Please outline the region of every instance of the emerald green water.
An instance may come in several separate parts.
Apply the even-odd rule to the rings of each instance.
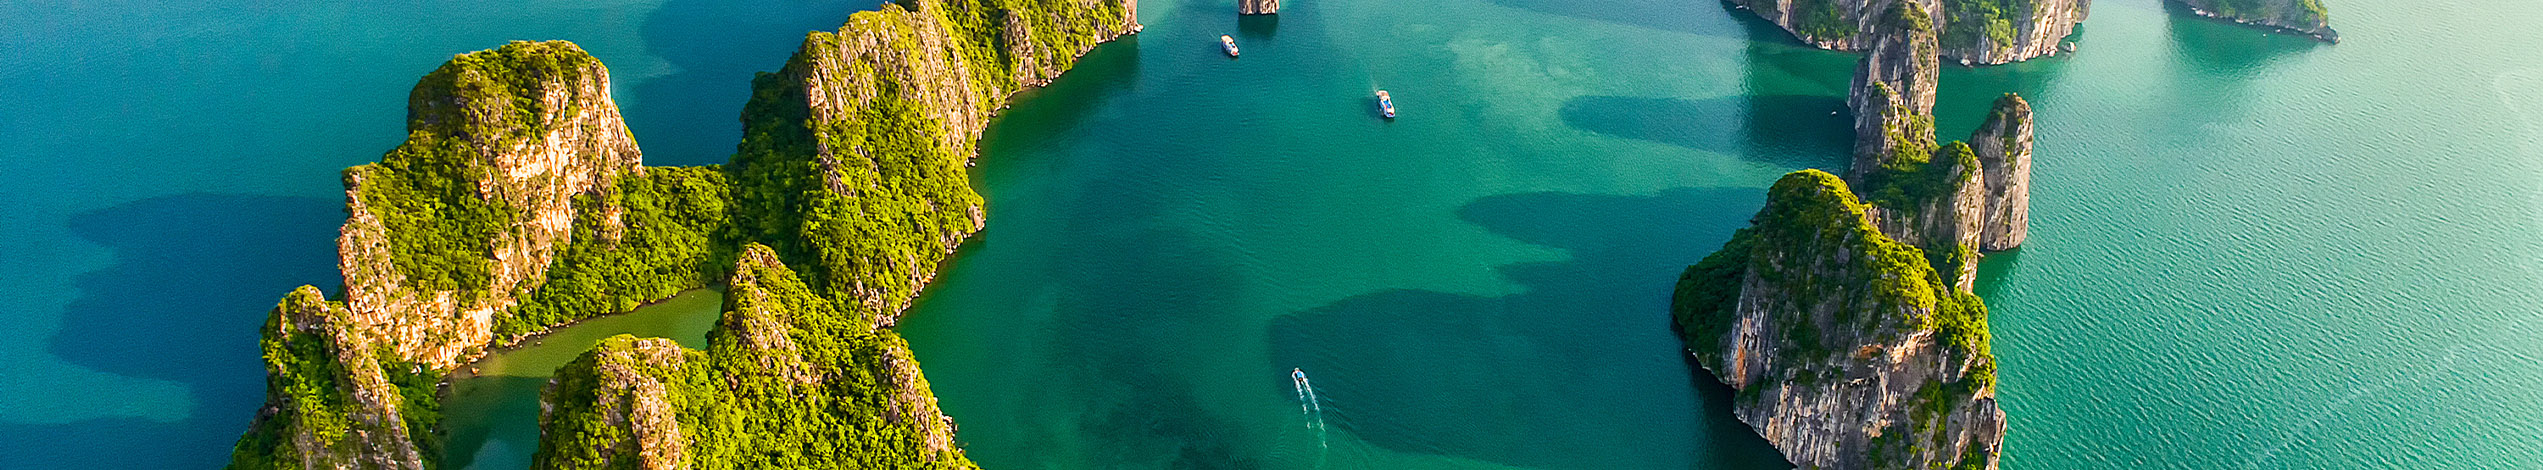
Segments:
[[[1051,88],[1027,93],[989,132],[976,176],[992,219],[902,324],[972,458],[994,468],[1770,468],[1776,456],[1725,414],[1725,391],[1681,361],[1663,309],[1673,276],[1746,222],[1776,174],[1840,162],[1847,122],[1838,111],[1852,56],[1802,48],[1740,13],[1703,0],[1341,0],[1288,2],[1279,17],[1237,20],[1224,2],[1142,1],[1146,33],[1102,48]],[[2101,0],[2071,56],[1945,74],[1939,112],[1943,135],[1966,135],[1994,95],[2015,90],[2032,99],[2040,125],[2030,245],[1982,265],[2011,430],[2006,468],[2515,468],[2543,460],[2543,210],[2543,6],[2506,0],[2332,1],[2343,44],[2323,45],[2188,17],[2150,0]],[[0,314],[25,340],[0,342],[0,468],[217,466],[263,397],[254,333],[274,299],[296,284],[332,285],[340,167],[372,160],[396,142],[407,86],[448,55],[519,39],[574,39],[612,66],[616,94],[652,164],[714,163],[729,150],[750,72],[778,67],[806,30],[832,28],[857,2],[374,2],[308,5],[42,1],[1,4],[0,137],[0,217],[0,290],[14,300]],[[484,423],[483,439],[451,437],[490,466],[527,452],[519,423],[535,385],[458,394],[453,423]],[[1322,412],[1304,410],[1287,374],[1294,366],[1312,376]],[[1403,118],[1377,120],[1370,93],[1392,91]],[[1245,58],[1217,54],[1218,34],[1236,35]]]
[[[453,375],[446,390],[444,409],[448,451],[444,464],[449,468],[487,469],[526,468],[538,444],[540,392],[556,369],[581,356],[602,340],[619,334],[672,339],[684,347],[704,349],[707,333],[721,317],[723,296],[719,291],[703,289],[691,291],[626,313],[595,318],[555,329],[515,349],[497,351],[470,365],[471,370]]]

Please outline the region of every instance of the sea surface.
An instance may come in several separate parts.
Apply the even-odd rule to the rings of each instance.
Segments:
[[[1853,56],[1805,48],[1746,14],[1710,0],[1290,0],[1279,16],[1238,19],[1228,1],[1145,0],[1145,33],[1100,48],[1050,88],[1025,93],[987,134],[975,176],[991,218],[901,325],[973,459],[990,468],[1486,469],[1777,468],[1781,459],[1727,414],[1728,390],[1684,362],[1664,309],[1677,270],[1710,252],[1763,203],[1763,188],[1787,170],[1843,165],[1848,121],[1839,112]],[[2010,431],[2006,469],[2245,468],[2519,468],[2543,462],[2543,157],[2543,5],[2517,0],[2332,1],[2338,46],[2200,19],[2152,0],[2100,0],[2068,55],[2007,66],[1945,70],[1938,114],[1943,136],[1966,136],[2001,92],[2028,96],[2039,120],[2030,242],[1982,263]],[[0,294],[11,340],[0,342],[0,468],[202,468],[220,465],[264,398],[255,334],[276,298],[299,284],[333,288],[341,168],[373,160],[400,141],[406,91],[451,55],[522,39],[572,39],[611,66],[615,95],[651,165],[715,164],[730,152],[751,73],[779,67],[807,30],[829,29],[869,2],[774,0],[183,2],[29,0],[0,3],[0,167]],[[622,320],[583,323],[451,387],[453,467],[521,468],[538,382],[579,343],[623,331],[699,342],[718,301],[706,290]],[[1389,90],[1403,116],[1380,120],[1371,94]],[[1219,34],[1239,40],[1243,59],[1218,53]]]

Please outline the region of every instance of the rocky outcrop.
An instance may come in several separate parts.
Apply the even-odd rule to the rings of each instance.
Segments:
[[[1881,32],[1859,62],[1848,101],[1855,114],[1856,143],[1846,179],[1864,189],[1873,222],[1886,234],[1902,242],[1947,255],[1962,249],[1992,251],[2018,247],[2021,233],[2026,231],[2030,137],[2029,107],[2018,97],[2008,94],[1968,144],[1956,142],[1944,145],[1935,144],[1932,112],[1937,91],[1939,66],[1933,46],[1934,36],[1918,4],[1899,1],[1883,16]],[[1944,274],[1963,290],[1969,290],[1974,279],[1974,266],[1965,275]],[[1990,232],[2001,234],[1992,244],[1981,239]]]
[[[1846,174],[1848,178],[1858,180],[1867,172],[1880,168],[1884,161],[1903,151],[1912,151],[1933,141],[1932,110],[1935,102],[1940,69],[1933,29],[1923,8],[1914,2],[1895,2],[1880,18],[1883,33],[1874,34],[1852,80],[1847,102],[1855,117],[1856,142],[1853,163]]]
[[[883,388],[892,390],[886,403],[886,423],[909,426],[919,438],[920,449],[930,453],[942,453],[955,451],[954,432],[956,428],[951,417],[943,413],[906,341],[896,335],[877,336],[876,355],[876,372]]]
[[[587,405],[578,409],[543,406],[539,417],[542,429],[566,430],[587,438],[568,442],[543,441],[538,456],[539,468],[553,468],[552,462],[567,460],[559,455],[578,457],[591,468],[628,468],[666,470],[693,468],[688,449],[689,438],[682,430],[677,405],[687,398],[674,389],[686,389],[689,363],[703,360],[702,354],[682,348],[671,340],[658,338],[639,339],[622,335],[605,340],[566,368],[573,372],[556,376],[542,391],[542,403],[570,402]]]
[[[714,347],[732,350],[715,356],[748,360],[750,367],[724,369],[772,379],[765,381],[738,380],[727,383],[768,384],[790,388],[834,390],[847,387],[873,387],[874,392],[861,396],[877,401],[882,426],[904,427],[927,454],[957,457],[952,419],[943,413],[906,342],[889,330],[872,328],[872,320],[857,312],[837,310],[819,298],[765,246],[753,245],[742,252],[728,296],[728,312],[711,336]],[[844,367],[866,370],[874,382],[850,385],[824,383],[846,379],[821,372]],[[767,393],[743,384],[731,391],[739,395],[761,395]],[[793,344],[792,337],[816,338],[818,343],[809,348]]]
[[[1879,17],[1897,3],[1914,3],[1933,15],[1927,17],[1932,29],[1940,33],[1939,54],[1945,59],[1968,65],[2004,64],[2065,52],[2063,41],[2089,14],[2089,0],[1852,0],[1726,0],[1792,33],[1797,39],[1821,48],[1839,50],[1863,50],[1876,43],[1883,30]]]
[[[666,340],[617,336],[560,369],[543,393],[542,439],[532,468],[604,468],[622,466],[649,468],[856,466],[871,468],[975,468],[954,443],[954,422],[942,412],[906,343],[889,330],[872,330],[870,320],[817,296],[765,246],[751,245],[740,254],[728,294],[725,317],[710,334],[708,351],[685,350]]]
[[[567,243],[576,214],[572,198],[614,185],[620,177],[641,172],[641,155],[611,99],[607,69],[571,42],[517,42],[495,49],[459,55],[421,80],[410,95],[409,140],[377,163],[346,170],[348,217],[339,237],[340,265],[345,277],[345,300],[356,328],[401,358],[443,370],[470,359],[494,343],[494,316],[518,304],[518,294],[538,288],[561,245]]]
[[[622,178],[642,174],[640,154],[611,100],[606,68],[572,43],[529,41],[457,56],[420,80],[409,95],[408,140],[375,163],[345,171],[348,218],[337,239],[346,295],[341,303],[327,302],[315,288],[303,287],[289,295],[268,328],[266,343],[271,400],[234,453],[233,468],[424,468],[437,456],[417,450],[435,425],[432,412],[401,418],[401,406],[432,407],[440,374],[495,345],[494,318],[540,287],[560,248],[570,242],[577,217],[598,220],[600,237],[619,234],[618,207],[602,204],[594,217],[581,217],[574,199],[603,192]]]
[[[2328,25],[2328,11],[2319,0],[2169,0],[2189,7],[2193,14],[2259,27],[2307,35],[2325,42],[2338,43],[2339,35]]]
[[[1932,160],[1900,170],[1879,171],[1864,180],[1886,190],[1873,193],[1877,200],[1867,208],[1867,217],[1881,232],[1902,243],[1924,248],[1931,256],[1973,258],[1964,260],[1944,260],[1949,270],[1940,274],[1947,285],[1959,292],[1973,292],[1976,275],[1974,257],[1987,226],[1988,192],[1980,164],[1969,145],[1954,141],[1932,151]]]
[[[1868,209],[1842,179],[1813,169],[1789,174],[1774,185],[1752,228],[1741,231],[1731,243],[1693,268],[1681,279],[1674,308],[1696,362],[1736,390],[1732,411],[1800,468],[1837,469],[1994,468],[2006,422],[1993,397],[1993,357],[1987,352],[1984,305],[1974,296],[1945,286],[1921,250],[1888,237],[1870,223]]]
[[[1987,119],[1969,140],[1979,167],[1983,169],[1985,213],[1977,248],[1982,251],[2002,251],[2018,247],[2027,237],[2029,185],[2033,136],[2032,112],[2027,102],[2017,95],[2008,93],[1996,101]]]
[[[358,330],[343,305],[326,301],[316,287],[304,286],[288,294],[273,311],[263,331],[263,355],[269,378],[269,398],[234,451],[232,468],[363,469],[425,469],[424,457],[413,441],[407,420],[399,413],[406,397],[388,378],[372,352],[372,344]]]
[[[1935,144],[1932,113],[1937,75],[1935,36],[1920,5],[1902,1],[1891,7],[1862,60],[1848,102],[1856,114],[1854,159],[1844,179],[1811,169],[1788,175],[1770,189],[1767,204],[1745,231],[1681,276],[1672,309],[1697,363],[1739,391],[1733,412],[1802,468],[1858,469],[1994,468],[2006,422],[1993,397],[1994,378],[1984,302],[1973,294],[1979,252],[2018,247],[2026,230],[2031,128],[2029,105],[2011,94],[2002,99],[1969,143]]]
[[[756,80],[754,101],[745,108],[745,140],[730,166],[740,180],[781,182],[790,188],[738,192],[740,224],[757,229],[746,237],[771,245],[807,272],[824,295],[870,315],[881,326],[890,326],[953,250],[984,225],[981,199],[968,185],[964,169],[975,156],[978,135],[1013,92],[1049,82],[1096,45],[1137,31],[1136,0],[1098,1],[1007,10],[966,1],[918,0],[886,4],[876,11],[858,13],[838,32],[813,32],[783,70]],[[986,42],[963,31],[1000,31],[1000,41]]]
[[[879,10],[857,13],[837,32],[813,32],[783,69],[754,79],[754,99],[744,107],[745,139],[726,170],[734,182],[733,218],[745,242],[728,279],[726,314],[709,335],[709,348],[679,371],[655,368],[664,384],[679,424],[691,465],[741,468],[856,465],[867,468],[971,468],[906,343],[888,329],[955,248],[983,226],[981,199],[968,185],[965,167],[976,155],[976,138],[1013,92],[1050,82],[1095,45],[1138,30],[1135,0],[1024,5],[1009,10],[963,0],[915,0],[884,4]],[[624,461],[634,447],[583,445],[636,434],[621,432],[630,421],[612,419],[612,390],[645,388],[607,386],[604,355],[600,351],[561,370],[545,405],[549,408],[536,468],[584,468]]]
[[[1237,0],[1240,15],[1264,15],[1277,14],[1280,7],[1279,0]]]

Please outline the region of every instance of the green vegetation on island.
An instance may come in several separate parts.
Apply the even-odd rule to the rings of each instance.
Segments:
[[[1807,38],[1830,40],[1855,36],[1859,31],[1856,15],[1841,9],[1838,0],[1793,0],[1790,7],[1794,25],[1794,31]]]
[[[2006,419],[1994,400],[1995,371],[1986,304],[1973,293],[1979,248],[2013,249],[2027,229],[2027,188],[2031,127],[2028,103],[2007,94],[1968,142],[1935,143],[1932,109],[1940,64],[1937,31],[1922,5],[1900,1],[1887,7],[1858,67],[1847,104],[1855,114],[1853,158],[1844,178],[1814,169],[1789,173],[1772,185],[1763,208],[1714,253],[1684,271],[1677,282],[1671,313],[1695,363],[1734,389],[1733,412],[1799,467],[1837,470],[1987,468],[1996,464]],[[1946,8],[1969,8],[1968,1],[1946,2]]]
[[[2064,50],[2060,45],[2084,19],[2088,0],[1942,0],[1920,3],[1931,15],[1924,22],[1940,31],[1941,56],[1969,65],[2001,64],[2057,54]],[[1756,12],[1760,17],[1787,30],[1804,43],[1823,48],[1860,51],[1896,32],[1879,17],[1897,2],[1875,2],[1828,0],[1729,0]]]
[[[711,336],[706,351],[682,349],[667,341],[617,336],[560,369],[542,399],[553,406],[542,422],[544,434],[532,468],[941,468],[977,468],[950,444],[950,423],[938,411],[903,341],[888,329],[873,329],[870,317],[838,308],[812,292],[764,246],[748,247],[734,273],[725,316]]]
[[[2230,18],[2269,18],[2296,24],[2318,24],[2327,23],[2329,14],[2326,7],[2318,0],[2208,0],[2207,4],[2216,14]]]
[[[480,184],[505,176],[484,157],[491,150],[540,143],[556,116],[573,114],[579,100],[541,100],[543,92],[557,85],[582,82],[584,69],[600,67],[597,61],[571,43],[555,42],[514,42],[499,48],[458,55],[421,79],[409,94],[410,119],[408,140],[375,163],[348,169],[348,180],[361,180],[357,194],[370,214],[381,219],[397,272],[404,274],[408,287],[430,291],[456,291],[466,300],[482,294],[493,278],[494,238],[515,231],[515,216],[523,210],[501,197],[489,197]]]
[[[438,461],[439,439],[430,431],[438,427],[437,374],[409,369],[387,370],[404,364],[380,358],[366,339],[348,329],[345,308],[339,303],[326,301],[316,287],[302,286],[284,297],[264,324],[260,344],[269,382],[267,403],[233,450],[229,468],[253,470],[356,466],[422,468]]]
[[[1673,315],[1690,344],[1723,344],[1738,313],[1742,285],[1752,274],[1761,282],[1784,290],[1781,296],[1804,299],[1828,299],[1835,304],[1824,306],[1837,324],[1902,331],[1934,329],[1943,343],[1973,357],[1988,357],[1984,304],[1975,295],[1953,291],[1939,273],[1936,264],[1924,250],[1892,240],[1867,220],[1867,206],[1836,176],[1816,170],[1803,170],[1786,175],[1769,190],[1768,203],[1755,218],[1753,226],[1736,232],[1722,248],[1682,273],[1673,298]],[[1838,345],[1822,344],[1812,328],[1785,328],[1786,338],[1804,358],[1824,358],[1838,352]],[[1798,325],[1809,323],[1809,308],[1775,311],[1780,323]],[[1692,352],[1708,362],[1722,361],[1722,350],[1697,348]],[[1971,253],[1955,249],[1947,261],[1970,262]],[[1865,312],[1893,312],[1899,315],[1864,317]]]
[[[1734,401],[1743,411],[1807,405],[1772,402],[1768,389],[1838,387],[1897,364],[1860,368],[1895,349],[1913,349],[1921,332],[1930,332],[1944,362],[1964,365],[1955,373],[1946,365],[1902,404],[1908,419],[1896,421],[1865,445],[1870,457],[1841,468],[1919,468],[1910,463],[1930,449],[1952,449],[1945,441],[1965,431],[1940,425],[1956,413],[1966,413],[1973,398],[1991,395],[1995,380],[1985,304],[1976,295],[1955,290],[1941,273],[1959,271],[1947,264],[1974,262],[1974,253],[1962,246],[1943,257],[1941,269],[1928,251],[1893,240],[1870,222],[1867,205],[1838,177],[1815,169],[1788,173],[1773,186],[1752,227],[1736,232],[1723,248],[1686,270],[1678,281],[1671,312],[1698,363],[1717,372],[1744,370],[1753,375],[1722,377],[1740,389]],[[1939,462],[1954,468],[1986,464],[1992,455],[1972,446]],[[1742,328],[1754,328],[1765,336],[1736,338]]]
[[[1940,11],[1946,24],[1938,39],[1945,49],[1972,50],[1986,47],[2007,48],[2016,43],[2017,23],[2036,16],[2039,0],[1943,0]]]
[[[752,100],[744,107],[744,139],[727,169],[733,177],[737,227],[744,238],[769,245],[802,271],[810,284],[843,307],[891,317],[905,307],[949,252],[982,224],[981,199],[969,186],[966,167],[977,151],[973,140],[991,112],[1002,107],[1008,95],[1063,71],[1083,52],[1100,41],[1124,33],[1134,13],[1116,1],[1073,4],[995,0],[904,0],[854,15],[840,32],[813,32],[783,70],[754,78]],[[959,58],[959,69],[909,57]],[[950,41],[921,40],[931,32],[951,32]],[[867,54],[865,47],[891,48],[891,54]]]
[[[600,314],[626,311],[689,290],[719,283],[731,259],[728,184],[719,168],[711,167],[648,167],[642,176],[625,178],[615,187],[596,194],[575,197],[576,216],[570,240],[550,267],[542,288],[527,295],[521,305],[495,320],[498,337],[518,337]],[[603,223],[614,214],[617,223]],[[608,208],[621,208],[624,212],[612,213]]]
[[[646,168],[607,94],[607,70],[579,48],[563,41],[521,42],[458,56],[419,81],[410,96],[408,140],[376,163],[346,170],[351,216],[343,232],[346,301],[329,302],[312,287],[292,292],[266,329],[269,403],[234,450],[232,468],[430,468],[441,457],[439,391],[445,371],[494,347],[582,319],[625,310],[697,287],[729,282],[728,313],[702,353],[656,339],[615,338],[564,369],[544,396],[548,409],[536,464],[541,468],[625,468],[641,460],[695,468],[970,468],[905,344],[887,328],[954,248],[983,225],[982,200],[967,184],[978,133],[1013,92],[1049,82],[1094,45],[1137,30],[1135,1],[902,0],[853,16],[839,32],[813,32],[781,71],[756,76],[744,112],[745,136],[728,165]]]
[[[441,137],[428,131],[411,132],[409,142],[392,151],[379,163],[347,170],[363,179],[357,196],[385,226],[396,269],[414,288],[439,291],[459,291],[465,299],[480,294],[493,277],[491,240],[504,231],[514,210],[502,201],[489,201],[478,196],[475,182],[492,170],[477,163],[461,141]]]
[[[2329,26],[2329,9],[2319,0],[2170,0],[2192,8],[2194,14],[2229,20],[2239,23],[2305,34],[2327,42],[2338,43],[2339,34]]]

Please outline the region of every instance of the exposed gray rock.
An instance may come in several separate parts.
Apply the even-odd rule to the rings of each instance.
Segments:
[[[1237,0],[1240,15],[1268,15],[1278,13],[1280,6],[1279,0]]]
[[[1894,3],[1882,17],[1883,33],[1874,34],[1852,80],[1847,102],[1855,117],[1856,141],[1853,162],[1846,174],[1849,181],[1860,181],[1862,177],[1902,151],[1913,151],[1919,147],[1931,147],[1934,140],[1931,115],[1935,100],[1940,67],[1935,47],[1935,36],[1922,7],[1914,3]]]
[[[1997,100],[1987,120],[1972,136],[1969,142],[1983,171],[1985,191],[1985,215],[1978,248],[1983,251],[2001,251],[2019,247],[2027,237],[2029,186],[2033,140],[2032,112],[2027,102],[2017,95],[2007,94]]]
[[[1970,143],[1935,144],[1932,115],[1939,64],[1933,28],[1917,2],[1894,2],[1867,44],[1849,96],[1857,138],[1852,164],[1843,180],[1814,170],[1792,173],[1776,184],[1753,226],[1682,277],[1673,307],[1697,362],[1740,392],[1733,411],[1799,467],[1822,469],[1994,468],[2006,426],[1993,397],[1993,359],[1986,345],[1985,306],[1973,293],[1979,251],[2018,246],[2026,219],[2031,124],[2028,105],[2008,94]]]
[[[1732,411],[1800,468],[1839,470],[1870,469],[1925,469],[1968,464],[1993,469],[2006,422],[1994,399],[1992,358],[1985,350],[1983,335],[1952,334],[1950,322],[1984,318],[1976,297],[1942,285],[1915,248],[1889,238],[1867,223],[1868,211],[1841,179],[1812,169],[1787,175],[1773,187],[1752,228],[1706,263],[1728,260],[1734,270],[1724,278],[1693,282],[1733,282],[1736,294],[1726,305],[1695,305],[1696,313],[1680,312],[1681,320],[1713,318],[1719,325],[1690,327],[1689,348],[1698,363],[1736,390]],[[1683,282],[1679,292],[1682,309],[1692,292]]]
[[[410,97],[408,144],[388,157],[455,147],[485,173],[470,175],[480,198],[505,209],[503,229],[487,241],[493,276],[484,286],[461,286],[478,294],[415,287],[395,261],[382,213],[362,197],[364,186],[388,172],[383,163],[358,166],[345,171],[349,219],[339,232],[339,263],[345,278],[345,300],[354,326],[401,358],[443,370],[472,359],[494,343],[493,316],[519,304],[515,294],[537,289],[559,249],[568,242],[575,213],[572,198],[614,186],[621,176],[641,173],[641,155],[611,97],[607,68],[570,42],[521,42],[457,57],[419,82]]]

